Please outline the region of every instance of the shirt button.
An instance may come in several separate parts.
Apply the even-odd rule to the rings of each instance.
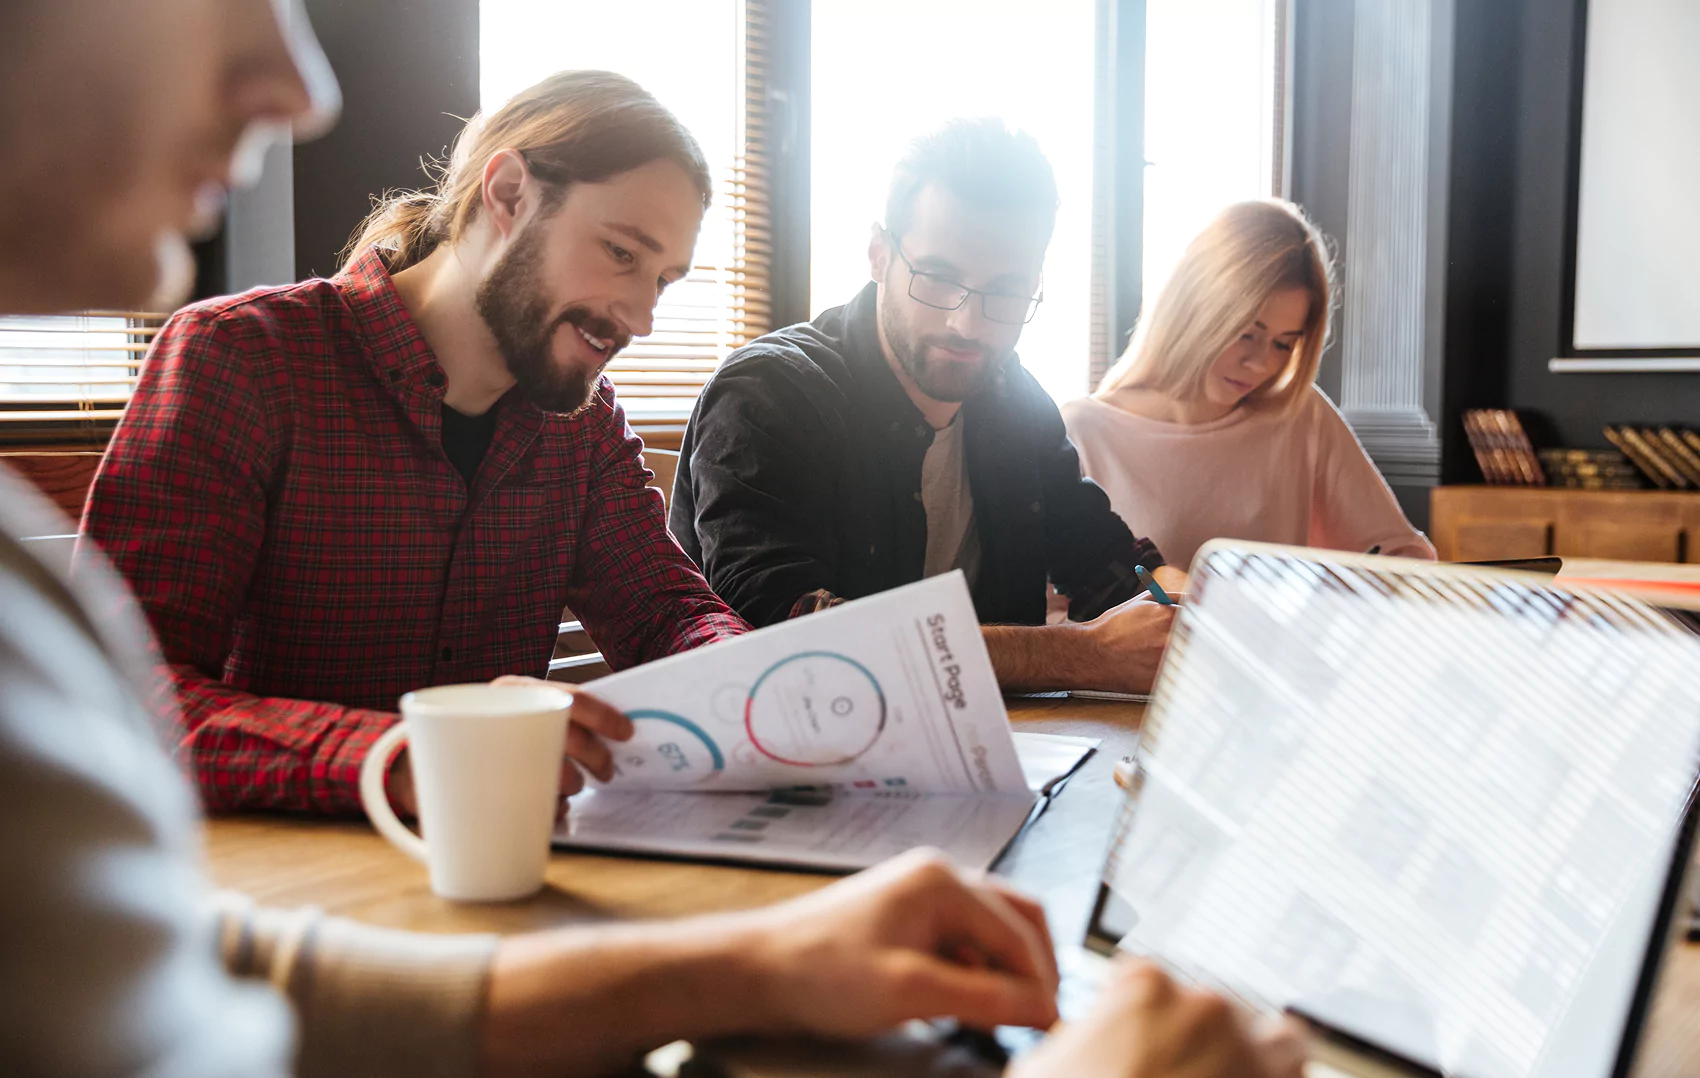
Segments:
[[[925,438],[930,432],[932,429],[925,425],[918,425],[915,429],[915,434],[917,438]]]
[[[442,388],[446,380],[442,370],[434,369],[427,373],[425,379],[427,384],[435,388]]]
[[[868,551],[870,556],[874,555],[876,551],[876,544],[870,544]]]
[[[912,500],[918,503],[923,501],[922,491],[917,490],[912,492]]]
[[[1030,511],[1034,514],[1039,514],[1042,510],[1042,506],[1040,502],[1036,501],[1030,504]]]
[[[890,431],[895,434],[900,428],[900,423],[894,420],[890,425]]]
[[[453,648],[449,646],[444,646],[441,650],[440,657],[442,662],[449,662],[453,660]]]

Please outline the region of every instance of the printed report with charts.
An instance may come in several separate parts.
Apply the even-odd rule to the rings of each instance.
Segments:
[[[964,577],[953,572],[599,679],[586,687],[627,714],[636,729],[632,740],[612,744],[616,775],[573,798],[568,818],[554,841],[561,847],[762,863],[852,872],[918,845],[936,846],[963,866],[986,867],[993,863],[1043,800],[1095,747],[1091,739],[1012,733]]]

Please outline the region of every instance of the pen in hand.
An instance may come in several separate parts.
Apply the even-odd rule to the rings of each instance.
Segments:
[[[1176,605],[1172,599],[1143,565],[1135,565],[1135,574],[1149,592],[1153,600],[1161,605],[1170,606]]]

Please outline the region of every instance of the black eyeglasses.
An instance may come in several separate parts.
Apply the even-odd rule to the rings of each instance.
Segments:
[[[957,310],[972,296],[980,296],[983,316],[991,322],[1021,325],[1030,322],[1043,298],[1043,293],[1032,296],[972,289],[941,275],[916,270],[901,248],[899,238],[886,233],[892,248],[910,273],[909,297],[924,305],[941,310]]]

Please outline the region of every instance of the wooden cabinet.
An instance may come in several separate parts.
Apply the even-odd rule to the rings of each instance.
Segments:
[[[1636,491],[1588,491],[1554,488],[1472,486],[1435,488],[1431,494],[1431,536],[1442,560],[1468,561],[1552,555],[1600,559],[1661,562],[1700,561],[1700,492]]]

